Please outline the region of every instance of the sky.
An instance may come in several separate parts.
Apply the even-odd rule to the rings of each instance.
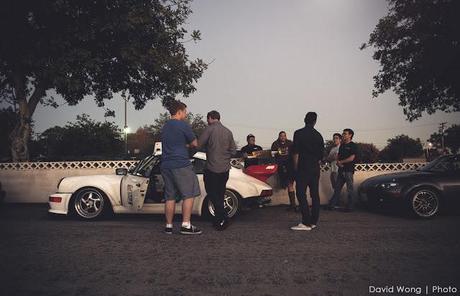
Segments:
[[[379,65],[372,58],[372,49],[359,50],[360,45],[368,40],[370,34],[381,17],[387,14],[388,9],[386,0],[292,0],[288,1],[260,0],[195,0],[192,4],[193,13],[188,19],[186,27],[190,32],[195,29],[200,30],[202,40],[197,43],[191,42],[185,44],[191,58],[201,58],[210,65],[196,85],[197,91],[187,98],[177,97],[187,103],[189,112],[206,115],[209,110],[218,110],[221,114],[223,124],[232,130],[235,139],[240,147],[246,144],[246,136],[250,133],[255,135],[257,144],[268,149],[281,130],[286,130],[289,139],[295,130],[304,127],[303,119],[308,111],[318,112],[317,129],[327,141],[334,132],[340,132],[345,128],[352,128],[355,132],[355,142],[373,143],[379,148],[383,148],[389,138],[403,134],[426,141],[433,132],[437,131],[440,122],[448,122],[448,126],[460,123],[459,113],[438,112],[432,115],[424,114],[422,118],[413,122],[406,120],[396,95],[390,91],[372,99],[373,77],[379,70]],[[38,134],[50,127],[75,120],[77,115],[85,113],[97,120],[103,121],[104,110],[98,107],[90,97],[75,106],[63,106],[58,109],[50,107],[38,106],[34,116],[35,130]],[[165,110],[156,99],[148,103],[143,110],[135,110],[132,104],[128,106],[128,127],[134,132],[138,127],[151,124]],[[116,112],[116,117],[107,119],[123,127],[124,123],[124,103],[118,95],[105,105]]]

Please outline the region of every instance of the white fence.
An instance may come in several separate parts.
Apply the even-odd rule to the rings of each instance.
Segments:
[[[0,163],[0,180],[6,193],[5,202],[14,203],[44,203],[48,201],[49,194],[54,193],[58,182],[61,178],[69,176],[106,174],[114,174],[116,168],[128,168],[137,163],[137,161],[74,161],[72,162],[37,162],[15,163]],[[397,171],[412,170],[416,169],[425,165],[425,163],[374,163],[372,164],[357,164],[355,176],[355,188],[357,188],[361,182],[370,177],[378,175]],[[328,165],[321,166],[320,189],[321,202],[326,204],[332,193],[329,178],[330,174]],[[272,198],[272,204],[282,204],[288,202],[286,191],[277,187],[277,177],[271,177],[268,182],[274,187],[274,194]]]

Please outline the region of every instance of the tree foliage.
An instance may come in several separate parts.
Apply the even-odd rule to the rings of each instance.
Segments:
[[[445,147],[450,149],[452,153],[459,153],[460,151],[460,125],[452,125],[451,127],[447,128],[444,132],[444,141]],[[434,147],[441,148],[442,146],[442,133],[440,132],[436,132],[431,135],[429,141],[434,144]]]
[[[113,123],[109,122],[97,122],[93,120],[86,114],[78,115],[76,122],[68,122],[64,127],[56,126],[48,129],[41,134],[38,140],[39,145],[42,149],[41,154],[45,155],[47,160],[92,160],[120,158],[123,154],[124,143],[121,129]]]
[[[373,58],[380,63],[381,68],[374,78],[374,87],[373,96],[376,97],[391,88],[398,96],[406,118],[411,121],[420,117],[424,111],[431,114],[438,110],[449,112],[460,111],[460,1],[452,0],[422,1],[389,0],[389,13],[379,21],[371,35],[367,44],[363,44],[362,49],[369,46],[375,49]]]
[[[423,148],[420,139],[413,139],[406,135],[400,135],[395,137],[387,140],[387,145],[380,153],[379,157],[381,161],[386,162],[399,162],[403,161],[403,158],[414,158],[419,157],[423,155]]]
[[[364,143],[356,142],[356,144],[358,148],[358,155],[356,155],[356,161],[360,163],[373,163],[378,162],[380,150],[373,144],[369,143]],[[328,157],[327,156],[333,147],[335,146],[333,140],[327,140],[325,143],[325,157]]]
[[[187,115],[187,121],[191,126],[193,131],[198,138],[204,129],[206,128],[207,124],[202,114],[194,114],[190,112]],[[161,140],[160,138],[161,130],[163,126],[170,118],[169,113],[165,112],[161,113],[157,119],[155,119],[154,124],[148,126],[152,133],[155,140]]]
[[[357,161],[360,163],[374,163],[378,162],[380,150],[373,144],[371,143],[361,143],[357,143],[359,155],[357,157]]]
[[[0,110],[0,128],[1,126],[0,133],[0,161],[10,160],[10,142],[9,136],[19,119],[17,113],[13,111],[11,107],[3,109]]]
[[[74,105],[81,101],[85,96],[92,95],[99,106],[104,106],[104,101],[112,98],[115,92],[131,98],[136,109],[143,108],[148,100],[159,98],[166,102],[179,94],[189,96],[195,89],[194,83],[201,77],[206,65],[201,59],[190,60],[183,44],[186,40],[188,32],[183,26],[187,18],[191,14],[190,0],[145,0],[77,1],[61,0],[45,1],[6,0],[0,2],[0,34],[2,38],[0,45],[0,92],[4,100],[14,98],[19,107],[20,119],[12,134],[13,139],[12,148],[13,157],[18,160],[28,159],[27,142],[31,133],[30,122],[36,107],[40,102],[56,106],[55,101],[48,94],[47,90],[54,90],[70,105]],[[197,30],[191,33],[191,40],[197,40],[201,37]]]
[[[154,124],[150,125],[145,125],[144,127],[138,128],[136,132],[132,134],[128,134],[128,149],[131,154],[137,149],[138,154],[134,155],[139,158],[152,154],[155,142],[161,141],[161,130],[166,121],[170,119],[170,115],[166,112],[165,113],[161,113],[157,119],[155,119]],[[188,113],[187,117],[187,121],[191,126],[194,133],[198,137],[206,127],[206,123],[203,118],[203,115],[199,114]]]

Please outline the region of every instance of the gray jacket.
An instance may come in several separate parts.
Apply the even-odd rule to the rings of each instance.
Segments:
[[[207,156],[206,169],[215,173],[223,173],[230,170],[231,166],[230,164],[231,156],[236,153],[236,144],[235,144],[232,132],[218,121],[210,125],[209,124],[198,139],[199,146],[205,151]]]

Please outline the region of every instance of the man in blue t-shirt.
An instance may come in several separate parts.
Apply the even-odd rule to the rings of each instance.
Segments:
[[[197,140],[190,126],[185,120],[187,116],[186,104],[174,99],[167,107],[171,115],[171,119],[166,122],[161,131],[162,150],[161,165],[161,174],[163,178],[165,187],[165,210],[166,222],[165,233],[172,234],[174,213],[176,201],[182,200],[182,212],[183,220],[180,232],[182,234],[201,234],[201,230],[194,226],[190,222],[194,199],[201,194],[197,177],[194,171],[189,157],[188,148],[193,148],[197,147]]]

